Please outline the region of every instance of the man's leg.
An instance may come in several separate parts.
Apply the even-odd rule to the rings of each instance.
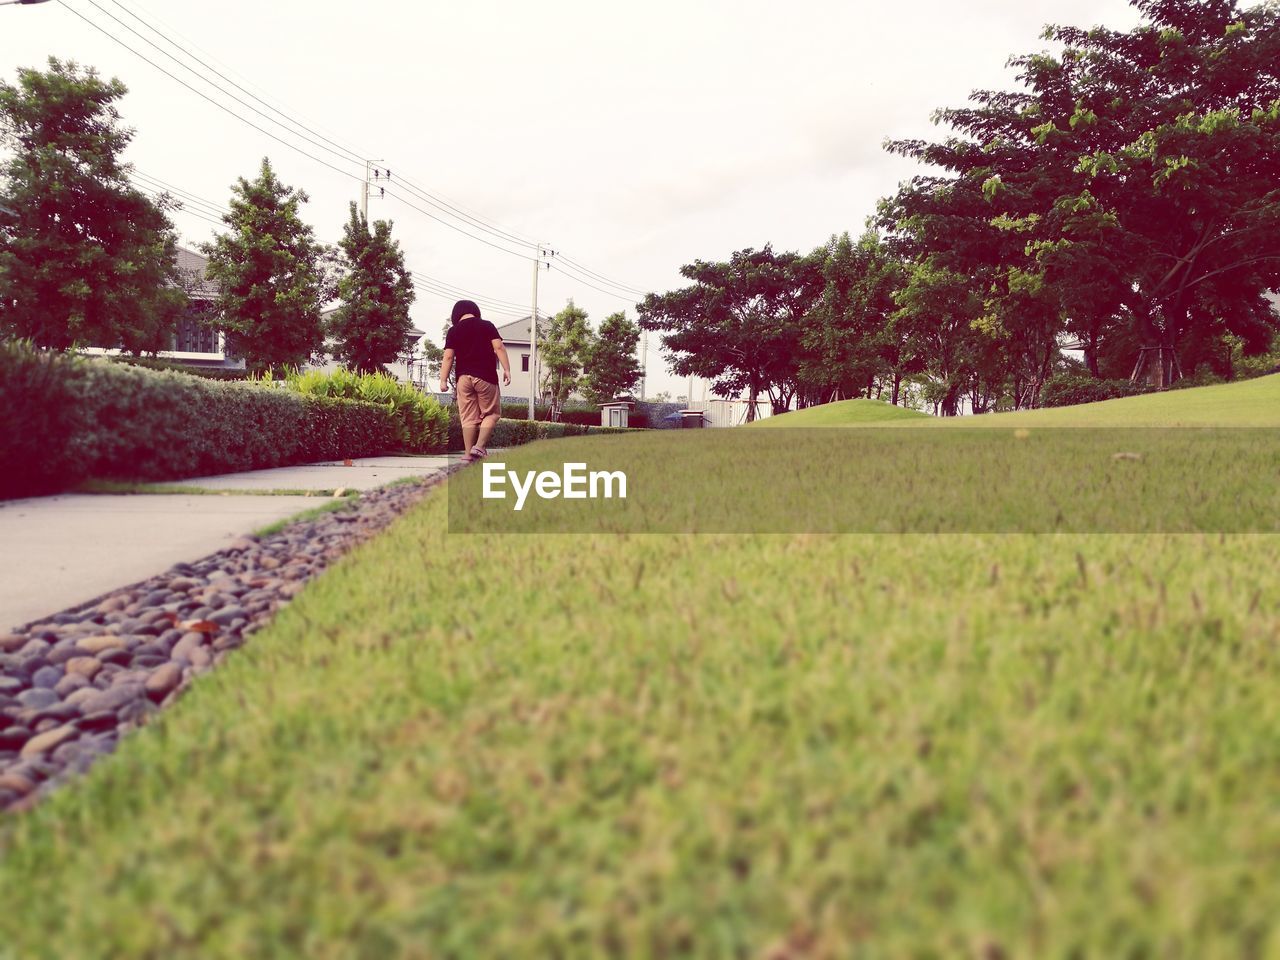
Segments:
[[[499,389],[496,384],[491,384],[486,381],[474,380],[476,402],[482,418],[480,423],[478,445],[482,449],[487,450],[488,443],[493,433],[501,414],[501,401]]]
[[[479,434],[477,445],[483,449],[487,449],[488,443],[496,427],[499,418],[496,414],[484,418],[479,426],[478,434]]]
[[[480,399],[476,394],[474,378],[468,376],[458,376],[456,390],[456,398],[464,442],[463,454],[468,456],[476,441],[482,414],[480,407]]]

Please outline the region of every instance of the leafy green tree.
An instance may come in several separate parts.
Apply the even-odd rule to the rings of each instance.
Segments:
[[[669,367],[676,376],[698,376],[711,379],[713,391],[720,396],[734,396],[745,389],[750,401],[748,419],[755,420],[755,405],[761,392],[768,394],[775,413],[788,409],[797,389],[804,319],[823,289],[821,260],[792,253],[775,254],[768,244],[762,250],[747,249],[735,252],[728,262],[697,261],[681,268],[681,274],[693,283],[676,291],[648,295],[638,308],[641,328],[662,331],[661,343],[670,356]]]
[[[95,71],[50,57],[48,70],[19,69],[15,85],[0,83],[0,144],[12,156],[0,166],[0,206],[11,212],[0,217],[0,330],[8,337],[28,338],[42,347],[64,349],[74,345],[119,347],[133,354],[167,349],[170,335],[186,303],[176,263],[176,235],[165,211],[172,205],[166,196],[155,202],[131,185],[121,155],[134,133],[121,125],[116,103],[128,92],[120,80],[103,81]]]
[[[605,318],[595,336],[586,356],[583,394],[593,403],[604,403],[631,392],[642,377],[642,369],[636,352],[641,332],[638,325],[626,317],[624,312],[617,312]]]
[[[832,239],[814,255],[822,262],[823,292],[805,320],[799,378],[808,395],[806,405],[867,394],[877,387],[889,386],[892,402],[897,404],[905,368],[893,316],[898,308],[893,296],[903,283],[905,265],[882,242],[876,233],[869,230],[855,244],[847,234]]]
[[[591,353],[593,341],[587,313],[570,300],[567,307],[549,319],[539,337],[538,358],[543,373],[542,391],[549,404],[551,422],[559,422],[565,402],[571,394],[583,384],[583,366]]]
[[[907,351],[915,357],[922,374],[934,387],[929,396],[944,417],[958,414],[961,398],[974,389],[980,350],[979,335],[974,326],[982,307],[982,300],[974,290],[969,277],[927,260],[911,266],[904,286],[893,295],[899,307],[894,319],[904,333]]]
[[[305,193],[286,186],[278,179],[268,159],[264,158],[258,175],[252,182],[241,177],[233,188],[229,214],[222,217],[229,229],[201,248],[209,259],[208,277],[218,283],[217,322],[228,334],[233,348],[254,371],[302,365],[322,350],[324,342],[321,309],[330,294],[323,249],[314,239],[312,229],[301,220],[298,209],[308,199]]]
[[[985,299],[980,326],[1003,343],[1014,366],[1031,376],[1050,341],[1063,331],[1079,339],[1091,371],[1114,376],[1118,366],[1163,386],[1219,349],[1225,335],[1237,335],[1252,353],[1266,350],[1277,322],[1263,294],[1280,285],[1280,79],[1280,7],[1269,3],[1241,10],[1235,0],[1137,0],[1146,21],[1131,31],[1048,27],[1044,38],[1062,43],[1062,52],[1015,58],[1023,91],[975,93],[973,107],[938,114],[959,134],[939,144],[903,142],[892,148],[950,171],[949,178],[916,178],[895,206],[900,234],[942,259],[960,252],[972,262],[944,266],[971,274]]]
[[[402,355],[412,327],[409,310],[415,298],[413,284],[398,242],[391,237],[392,224],[388,221],[375,221],[372,232],[366,216],[361,215],[353,201],[339,247],[345,259],[345,271],[336,284],[341,305],[331,319],[330,331],[337,343],[337,357],[350,367],[362,373],[379,371]]]
[[[427,366],[427,373],[429,378],[438,378],[443,361],[443,348],[437,345],[429,339],[424,337],[418,349],[418,353]],[[452,381],[454,375],[452,370],[450,376]]]

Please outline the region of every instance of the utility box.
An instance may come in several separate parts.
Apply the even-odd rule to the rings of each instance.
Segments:
[[[700,410],[680,410],[681,428],[702,428],[704,425],[704,413]]]
[[[607,403],[601,404],[601,426],[606,427],[629,428],[629,412],[632,406],[631,401],[614,401]]]

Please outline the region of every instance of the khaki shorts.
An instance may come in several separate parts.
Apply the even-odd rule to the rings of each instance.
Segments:
[[[464,425],[480,424],[482,420],[491,417],[499,417],[501,409],[500,391],[496,384],[464,374],[457,379],[456,397],[460,422]]]

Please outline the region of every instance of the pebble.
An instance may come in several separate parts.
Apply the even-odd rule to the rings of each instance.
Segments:
[[[65,667],[67,674],[79,675],[88,679],[92,679],[102,667],[102,662],[94,656],[79,656],[66,662]]]
[[[49,651],[50,644],[45,639],[32,639],[17,651],[17,655],[20,657],[42,656]]]
[[[32,677],[32,687],[53,689],[62,678],[63,674],[62,670],[53,666],[47,666],[41,668],[34,673]]]
[[[22,629],[0,634],[0,807],[28,803],[71,775],[88,768],[97,756],[111,751],[122,733],[145,723],[152,713],[180,698],[185,678],[214,668],[304,588],[304,584],[349,549],[383,528],[424,495],[431,482],[369,492],[337,522],[332,516],[303,522],[264,539],[238,538],[229,548],[194,563],[177,563],[161,576],[105,597],[94,606],[63,611]],[[216,632],[184,631],[174,621],[207,620],[219,626]]]
[[[79,640],[77,646],[82,650],[94,654],[113,649],[124,649],[126,645],[125,641],[118,636],[105,634],[96,636],[87,637]]]
[[[220,607],[210,618],[211,621],[222,626],[229,626],[234,620],[246,617],[246,613],[243,607],[234,604]]]
[[[18,702],[25,708],[39,710],[59,702],[60,698],[52,689],[44,688],[34,688],[21,692],[17,697]]]
[[[113,711],[118,710],[128,703],[143,695],[143,685],[135,682],[122,684],[103,691],[96,691],[75,705],[85,716],[104,711]]]
[[[144,689],[150,698],[157,701],[161,700],[171,692],[181,683],[182,671],[180,664],[170,661],[154,671],[144,684]]]
[[[25,796],[35,789],[36,784],[25,776],[15,772],[11,771],[0,775],[0,791],[10,791],[20,797]]]
[[[108,598],[98,605],[98,611],[104,613],[109,613],[123,610],[128,604],[129,601],[123,596],[114,596]]]
[[[28,637],[22,634],[4,634],[0,636],[0,653],[10,653],[15,652],[28,642]]]
[[[89,681],[86,677],[76,674],[68,674],[59,680],[53,689],[56,694],[61,698],[65,698],[70,694],[89,685]]]
[[[174,646],[171,652],[171,657],[175,660],[185,660],[189,662],[192,652],[202,646],[205,641],[205,635],[197,632],[190,632],[185,634]]]
[[[32,737],[21,749],[20,754],[24,759],[38,754],[51,751],[65,742],[78,736],[79,732],[75,726],[66,724]]]

